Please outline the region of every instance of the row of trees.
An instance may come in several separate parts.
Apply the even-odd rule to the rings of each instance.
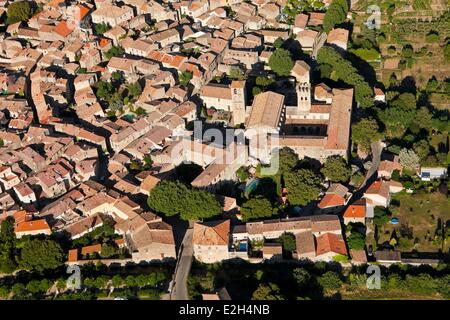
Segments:
[[[87,277],[82,279],[82,287],[80,291],[73,292],[74,295],[67,296],[67,279],[61,277],[56,280],[52,280],[45,278],[40,280],[34,279],[27,282],[22,282],[14,281],[9,284],[4,283],[0,285],[0,297],[6,299],[12,295],[12,299],[40,299],[50,294],[48,289],[55,287],[58,291],[52,291],[52,295],[57,293],[68,299],[79,299],[79,295],[82,290],[91,293],[87,299],[94,299],[96,296],[92,293],[100,292],[111,287],[119,293],[115,296],[125,296],[129,295],[123,290],[128,289],[157,288],[168,279],[164,272],[152,272],[147,274],[129,275],[117,274],[113,276],[105,275],[101,275],[94,277]]]
[[[329,46],[324,46],[318,51],[317,61],[321,66],[322,70],[332,70],[338,80],[340,80],[353,87],[355,91],[355,99],[362,108],[370,108],[373,104],[373,99],[374,95],[373,90],[371,87],[360,74],[350,61],[346,60],[337,50]]]
[[[205,291],[214,290],[214,283],[226,286],[232,298],[244,300],[251,298],[257,300],[310,299],[322,299],[332,296],[339,297],[339,293],[357,296],[367,292],[367,265],[351,268],[353,269],[344,271],[332,263],[319,262],[302,265],[303,267],[271,264],[267,266],[244,264],[237,268],[232,262],[212,265],[193,265],[193,271],[189,279],[190,287]],[[387,296],[415,295],[421,295],[426,297],[437,296],[447,300],[450,296],[450,278],[447,265],[441,265],[435,268],[427,266],[416,267],[403,265],[394,265],[388,268],[381,266],[381,288],[377,291]]]
[[[346,18],[349,9],[347,0],[333,0],[326,12],[323,23],[323,28],[326,33],[332,30],[335,26],[340,24],[344,22]]]

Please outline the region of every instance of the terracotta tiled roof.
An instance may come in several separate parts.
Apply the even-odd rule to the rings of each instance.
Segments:
[[[375,194],[388,198],[389,194],[389,183],[385,181],[377,180],[379,181],[376,181],[370,185],[366,192],[366,194]]]
[[[360,199],[346,209],[344,213],[344,218],[365,218],[366,214],[366,203],[365,199]]]
[[[230,225],[230,220],[226,220],[222,221],[218,221],[201,223],[194,223],[193,242],[194,245],[228,245],[229,241]]]
[[[232,97],[230,87],[227,85],[213,84],[209,84],[202,87],[200,96],[203,97],[209,97],[223,99],[227,100],[231,100]]]
[[[343,90],[333,89],[333,93],[334,95],[330,114],[329,125],[327,131],[328,138],[327,141],[327,149],[347,150],[350,136],[350,125],[351,113],[353,102],[353,89],[347,89]]]
[[[15,230],[16,233],[26,232],[39,231],[50,231],[50,228],[48,224],[45,219],[41,219],[37,220],[25,221],[17,224]]]
[[[351,249],[350,252],[351,257],[353,261],[361,263],[366,263],[367,261],[367,256],[365,250],[355,250]]]
[[[60,21],[56,26],[53,31],[62,36],[62,37],[66,37],[73,32],[73,29],[69,27],[66,21]]]
[[[347,251],[346,247],[345,242],[342,237],[342,236],[331,233],[327,233],[320,236],[316,237],[316,255],[326,254],[324,253],[332,252],[344,255],[347,255]]]
[[[81,254],[84,255],[95,253],[100,253],[102,249],[102,245],[100,244],[96,244],[94,245],[86,246],[81,248]]]
[[[305,14],[299,13],[295,18],[294,26],[300,28],[305,28],[308,22],[309,18],[309,16]]]
[[[341,206],[345,204],[345,199],[342,197],[336,194],[326,194],[322,199],[318,205],[319,208],[324,209],[322,208],[332,207]]]
[[[76,249],[71,249],[70,251],[69,249],[68,256],[68,262],[74,262],[78,261],[78,251],[80,250]]]
[[[297,254],[304,254],[311,253],[315,252],[315,248],[314,237],[311,231],[307,231],[299,233],[298,232],[295,236],[296,242],[296,248]]]

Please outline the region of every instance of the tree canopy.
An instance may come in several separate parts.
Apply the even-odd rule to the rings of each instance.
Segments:
[[[347,163],[343,157],[339,156],[331,156],[327,158],[325,163],[321,171],[324,176],[333,182],[346,182],[350,179],[351,175],[351,167]]]
[[[335,272],[331,271],[328,271],[319,277],[318,281],[321,286],[325,289],[337,290],[341,287],[343,283],[339,275]]]
[[[108,61],[109,60],[113,57],[120,56],[125,53],[124,52],[123,48],[119,46],[113,46],[105,53],[105,57]]]
[[[346,0],[333,0],[326,12],[323,23],[323,28],[326,33],[332,30],[335,26],[344,22],[346,18],[349,9],[348,4]]]
[[[264,218],[268,218],[274,214],[274,209],[270,201],[262,196],[257,196],[250,199],[243,204],[241,208],[242,220],[244,221],[255,220]]]
[[[21,21],[26,21],[31,17],[33,13],[33,9],[29,1],[17,1],[15,2],[11,2],[8,7],[7,10],[7,22],[8,24],[12,24]]]
[[[16,240],[14,230],[14,219],[10,217],[1,222],[0,237],[0,272],[7,273],[11,273],[18,267],[14,258],[15,244]]]
[[[269,65],[272,71],[273,71],[280,76],[289,76],[292,69],[294,65],[294,63],[291,56],[291,53],[287,50],[281,48],[277,48],[272,54],[269,59]]]
[[[288,190],[288,200],[291,205],[300,205],[305,206],[311,201],[315,200],[319,197],[320,191],[320,186],[322,182],[322,178],[320,174],[318,174],[313,171],[309,169],[299,169],[299,170],[287,173],[284,177],[285,183]]]
[[[401,137],[405,133],[406,129],[410,126],[414,119],[416,115],[416,98],[414,94],[406,92],[399,95],[390,101],[388,107],[378,112],[380,120],[385,124],[386,128],[387,134],[392,137]]]
[[[33,239],[35,240],[30,240],[25,243],[21,251],[21,257],[20,264],[23,268],[32,270],[36,270],[41,272],[50,269],[54,269],[62,265],[64,261],[64,254],[62,249],[60,245],[56,242],[52,240],[43,240]]]
[[[380,140],[383,136],[381,132],[378,124],[376,120],[370,117],[368,118],[363,118],[358,122],[353,124],[351,129],[352,133],[352,138],[353,142],[357,144],[361,151],[368,152],[370,151],[371,145],[372,142]]]
[[[285,147],[275,152],[273,152],[271,161],[273,162],[275,157],[278,157],[279,161],[279,173],[284,174],[285,174],[293,170],[297,164],[298,160],[298,155],[291,149],[287,147]]]
[[[350,234],[350,235],[347,239],[347,243],[350,249],[360,250],[364,249],[365,245],[365,236],[359,232],[355,231]]]
[[[296,242],[295,237],[292,233],[288,233],[284,232],[279,238],[279,242],[283,245],[282,246],[285,251],[293,252],[296,248]]]
[[[172,181],[164,180],[159,183],[150,193],[148,200],[148,205],[154,210],[159,213],[163,213],[167,216],[171,216],[179,214],[182,219],[187,220],[205,219],[217,215],[221,213],[221,206],[212,194],[208,192],[189,188],[184,184],[178,181]]]
[[[235,66],[231,66],[229,70],[229,74],[228,77],[233,80],[244,80],[245,78],[243,70],[239,67]]]
[[[317,62],[320,64],[330,65],[332,71],[333,69],[337,77],[337,78],[354,87],[355,93],[355,99],[362,107],[367,108],[373,106],[373,101],[374,93],[372,88],[365,80],[355,67],[353,67],[352,63],[346,59],[335,49],[329,46],[324,46],[318,51]]]
[[[192,78],[193,76],[193,74],[189,72],[185,71],[179,75],[179,81],[182,86],[187,86]]]
[[[258,287],[254,292],[252,296],[252,300],[284,300],[283,296],[280,294],[280,290],[278,286],[276,284],[270,283],[266,284],[262,283]]]

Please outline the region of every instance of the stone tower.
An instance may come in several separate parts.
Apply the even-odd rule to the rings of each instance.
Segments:
[[[309,112],[311,108],[311,96],[310,83],[308,82],[303,82],[301,83],[297,83],[296,89],[297,95],[297,101],[298,111],[302,113],[305,112]]]
[[[311,108],[311,100],[310,77],[310,66],[306,62],[302,61],[296,61],[296,62],[292,70],[292,75],[296,78],[296,82],[297,104],[299,113],[309,112]]]
[[[245,111],[246,103],[245,84],[245,80],[243,81],[232,81],[230,89],[232,98],[232,111],[233,115],[232,120],[234,126],[245,122],[246,110]]]

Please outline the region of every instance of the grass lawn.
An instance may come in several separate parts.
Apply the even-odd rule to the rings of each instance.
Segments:
[[[408,292],[404,290],[369,290],[365,288],[353,288],[345,284],[339,292],[340,296],[342,300],[441,300],[444,298],[438,293],[431,295],[415,293]]]
[[[450,242],[448,239],[444,244],[433,241],[439,218],[444,223],[450,219],[450,201],[446,196],[438,192],[429,194],[409,194],[403,192],[393,196],[393,201],[399,201],[399,207],[393,206],[390,207],[393,216],[399,218],[399,224],[393,225],[388,223],[384,225],[379,233],[379,244],[390,240],[392,232],[396,231],[397,235],[400,236],[399,228],[403,225],[407,225],[412,228],[413,237],[418,243],[414,244],[411,239],[410,246],[400,247],[401,251],[410,251],[414,248],[419,252],[436,252],[443,248],[443,252],[448,252],[450,247]]]

